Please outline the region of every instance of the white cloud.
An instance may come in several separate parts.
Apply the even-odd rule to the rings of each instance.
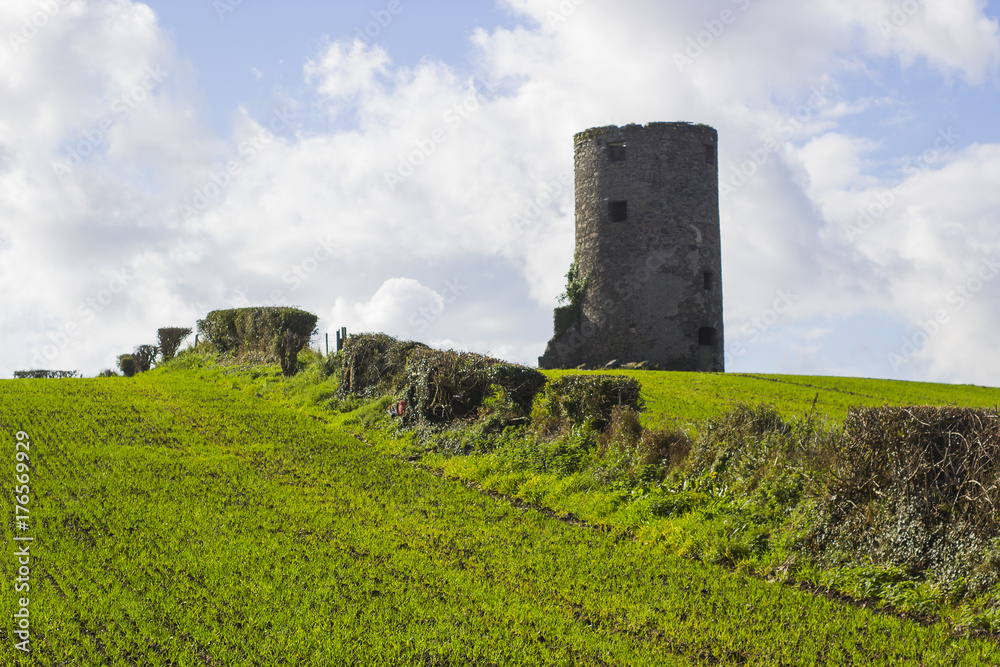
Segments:
[[[921,56],[946,71],[959,71],[969,82],[980,83],[991,73],[995,73],[1000,57],[1000,45],[998,41],[998,21],[982,16],[987,4],[984,0],[913,1],[884,3],[872,31],[870,22],[871,42],[877,51],[894,53],[908,66]]]
[[[863,138],[857,138],[834,132],[830,132],[812,139],[796,153],[810,179],[807,188],[808,195],[815,199],[821,198],[825,193],[853,188],[864,181],[865,164],[862,156],[878,147],[873,141]]]
[[[338,299],[333,309],[333,320],[341,323],[353,332],[382,332],[409,338],[406,334],[417,329],[426,330],[427,326],[442,315],[446,308],[445,298],[434,290],[411,278],[390,278],[382,283],[368,301],[350,305],[343,299]]]
[[[315,83],[318,91],[332,100],[350,99],[362,93],[371,93],[376,86],[377,76],[386,74],[390,59],[386,51],[377,45],[370,47],[358,38],[350,42],[336,42],[327,46],[319,61],[309,60],[305,66],[305,75],[308,82]]]

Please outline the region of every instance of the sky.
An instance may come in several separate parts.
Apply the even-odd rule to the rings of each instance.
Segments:
[[[139,344],[155,344],[158,327],[191,326],[213,309],[255,305],[292,305],[318,314],[320,333],[377,331],[535,366],[552,332],[552,315],[573,255],[573,134],[591,127],[662,121],[697,121],[718,129],[726,371],[872,377],[1000,386],[1000,355],[993,345],[1000,327],[1000,78],[1000,0],[481,0],[466,2],[380,0],[352,2],[237,0],[3,0],[0,15],[0,377],[31,368],[75,370],[91,377]]]

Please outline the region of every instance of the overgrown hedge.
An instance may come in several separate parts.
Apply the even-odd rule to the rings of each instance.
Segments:
[[[436,350],[426,348],[412,351],[406,367],[406,398],[411,414],[426,422],[441,422],[474,416],[490,392],[501,391],[504,400],[525,416],[530,410],[534,397],[546,383],[546,377],[537,370],[474,353]]]
[[[340,355],[340,393],[367,396],[402,395],[408,403],[404,416],[407,423],[436,423],[473,416],[491,392],[501,391],[504,399],[514,410],[526,415],[530,411],[533,398],[546,382],[546,377],[536,370],[473,353],[435,350],[419,342],[398,340],[386,334],[360,334],[349,337]]]
[[[636,379],[619,375],[586,375],[581,374],[564,376],[549,383],[541,399],[539,416],[555,423],[566,421],[571,425],[577,425],[589,422],[596,430],[604,430],[611,422],[613,409],[618,406],[626,406],[638,411],[642,411],[641,385]],[[542,430],[550,430],[544,425],[539,424]]]
[[[995,411],[953,407],[907,407],[855,408],[848,413],[839,463],[825,506],[826,521],[816,534],[816,542],[834,554],[862,555],[876,562],[888,562],[913,572],[931,570],[938,579],[978,588],[997,581],[996,565],[981,562],[992,541],[1000,536],[1000,417]]]
[[[338,356],[340,368],[339,393],[343,395],[351,394],[368,397],[398,392],[405,384],[404,372],[406,368],[407,358],[411,351],[418,349],[430,349],[422,343],[411,341],[400,341],[384,333],[358,334],[349,336]]]
[[[219,352],[254,358],[260,361],[279,361],[285,375],[295,374],[298,354],[316,332],[317,315],[296,308],[286,307],[251,307],[212,311],[203,319],[197,322],[198,331],[213,348]]]
[[[14,379],[56,379],[75,378],[79,376],[78,371],[50,370],[28,370],[24,371],[14,371]]]

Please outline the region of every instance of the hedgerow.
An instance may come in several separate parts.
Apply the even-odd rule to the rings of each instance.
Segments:
[[[297,371],[298,355],[316,332],[318,318],[315,314],[295,308],[285,307],[253,307],[211,311],[197,323],[199,333],[217,352],[234,354],[239,358],[265,363],[277,361],[281,364],[282,372],[287,376],[292,375]]]

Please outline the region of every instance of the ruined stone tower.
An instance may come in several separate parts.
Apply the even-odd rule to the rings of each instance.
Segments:
[[[708,126],[674,122],[593,128],[575,135],[575,180],[576,258],[568,305],[555,309],[555,335],[538,361],[541,368],[572,368],[582,364],[598,367],[616,359],[619,363],[649,361],[666,370],[724,371],[720,234],[716,130]]]

